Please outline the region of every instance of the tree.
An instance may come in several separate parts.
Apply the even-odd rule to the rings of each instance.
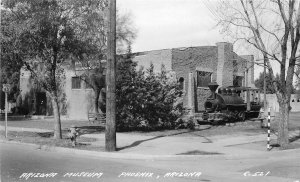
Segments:
[[[9,22],[6,27],[16,37],[13,50],[21,59],[39,86],[43,88],[51,99],[55,121],[54,133],[54,137],[58,139],[62,139],[59,103],[59,94],[61,91],[61,85],[64,74],[63,66],[70,57],[72,55],[78,55],[84,53],[88,53],[95,50],[95,47],[87,41],[82,41],[75,30],[80,29],[74,22],[79,15],[84,15],[77,12],[83,12],[82,9],[86,9],[90,6],[102,7],[102,1],[83,1],[39,0],[13,0],[11,1],[4,1],[3,4],[4,8],[9,11],[6,21]]]
[[[8,100],[14,102],[15,102],[19,93],[19,84],[20,70],[23,65],[19,55],[14,52],[14,48],[15,38],[10,30],[5,27],[9,26],[9,20],[8,22],[6,18],[8,18],[9,11],[2,9],[1,12],[1,29],[0,34],[1,40],[0,38],[1,49],[0,80],[0,85],[5,84],[7,83],[11,85],[11,90],[8,95]],[[5,105],[1,104],[1,109],[3,109]],[[2,97],[0,96],[1,97],[1,101],[2,101]]]
[[[267,73],[265,78],[266,80],[266,93],[269,94],[275,94],[276,92],[275,88],[274,88],[271,80],[268,73]],[[264,87],[264,76],[262,72],[259,75],[259,79],[258,77],[255,81],[255,85],[256,87],[261,89],[262,91]],[[276,74],[275,79],[275,81],[279,83],[280,79],[280,78],[279,74]],[[292,89],[292,94],[294,94],[296,89],[295,90],[294,85]]]
[[[105,22],[107,18],[102,9],[96,9],[90,8],[88,14],[81,19],[80,24],[84,24],[85,28],[81,29],[79,33],[81,36],[82,40],[87,40],[91,42],[96,46],[97,51],[90,52],[90,54],[80,55],[79,56],[76,61],[81,62],[81,66],[79,66],[75,69],[78,69],[77,74],[87,85],[93,89],[94,93],[94,109],[96,113],[99,113],[99,100],[100,93],[104,91],[105,85],[105,79],[104,68],[107,63],[102,61],[106,59],[107,43],[107,28]],[[127,50],[123,47],[128,47],[129,50],[132,43],[136,37],[136,31],[133,25],[132,20],[130,14],[125,14],[123,15],[117,14],[117,25],[116,29],[117,47],[117,54],[124,54]],[[104,103],[100,103],[102,105]]]
[[[117,62],[116,87],[116,99],[117,105],[116,103],[117,110],[116,108],[117,114],[117,128],[121,130],[125,128],[133,128],[134,126],[138,126],[139,122],[138,115],[137,117],[138,108],[140,104],[140,100],[138,96],[139,91],[137,86],[139,81],[138,79],[138,75],[135,69],[137,64],[134,62],[132,60],[130,52],[127,55],[118,56]]]
[[[269,1],[260,0],[256,1],[250,0],[240,0],[239,3],[226,1],[222,2],[220,7],[221,13],[219,26],[223,27],[223,32],[228,35],[236,41],[242,41],[247,43],[259,51],[262,55],[268,70],[268,74],[272,82],[279,103],[280,109],[278,131],[278,143],[281,148],[286,148],[289,142],[288,139],[288,127],[290,107],[290,100],[292,91],[293,79],[295,71],[296,59],[299,55],[298,47],[300,36],[299,28],[300,24],[300,6],[299,2],[294,0],[284,1],[279,0]],[[274,61],[280,64],[280,73],[279,82],[276,81],[271,61]]]

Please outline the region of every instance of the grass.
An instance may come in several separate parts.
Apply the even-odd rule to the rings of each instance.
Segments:
[[[96,123],[90,123],[86,120],[62,120],[63,139],[59,140],[55,140],[53,137],[54,119],[34,120],[24,118],[20,118],[12,119],[9,118],[8,122],[8,126],[14,127],[25,128],[33,128],[46,129],[52,132],[45,132],[41,133],[31,132],[22,131],[22,132],[13,131],[9,131],[8,139],[14,141],[22,142],[27,143],[34,143],[40,145],[44,145],[66,147],[71,148],[71,141],[66,137],[67,129],[74,125],[80,128],[80,134],[102,133],[105,131],[104,127],[99,125]],[[218,126],[202,125],[194,130],[185,129],[144,132],[134,131],[136,132],[125,132],[134,135],[141,135],[159,137],[169,136],[180,137],[209,137],[221,135],[225,137],[229,135],[231,136],[240,135],[255,135],[260,134],[267,133],[267,128],[261,128],[259,121],[248,121],[241,123],[236,123],[230,126],[224,125]],[[92,150],[97,150],[95,151],[104,150],[97,146],[89,144],[96,141],[96,139],[81,137],[79,137],[77,141],[78,145],[75,147],[79,149]],[[295,130],[300,129],[300,113],[291,113],[289,126],[290,130]],[[278,113],[275,118],[271,122],[271,128],[273,132],[277,132]],[[200,155],[201,151],[191,151],[191,155]],[[0,138],[4,138],[4,131],[0,131],[1,135]],[[4,126],[4,120],[0,121],[0,125]]]
[[[55,122],[54,123],[54,119],[32,119],[20,118],[16,119],[12,118],[8,118],[8,126],[14,127],[29,128],[35,128],[44,129],[53,130]],[[62,120],[61,123],[63,129],[69,128],[73,125],[78,126],[97,126],[97,123],[90,123],[86,120]],[[4,124],[5,124],[3,119],[0,120],[0,125],[4,126]]]
[[[266,131],[260,127],[260,122],[257,122],[249,121],[247,122],[241,123],[237,123],[234,125],[229,126],[223,125],[218,126],[202,125],[194,130],[187,129],[169,130],[158,131],[146,132],[137,132],[139,131],[134,132],[130,132],[130,134],[137,134],[153,136],[166,136],[185,137],[198,136],[203,137],[207,137],[219,135],[235,135],[240,134],[253,135],[259,133],[263,133]]]
[[[36,144],[41,146],[45,145],[50,147],[54,146],[59,147],[73,148],[72,147],[71,139],[67,138],[67,131],[63,131],[63,138],[61,139],[54,139],[53,136],[53,132],[47,132],[39,133],[35,132],[19,131],[9,131],[7,141],[12,141],[24,143],[31,143]],[[97,141],[93,138],[81,137],[77,137],[76,149],[80,149],[98,151],[104,151],[104,148],[101,148],[97,146],[92,145],[89,143]],[[4,131],[0,131],[1,136],[0,137],[1,139],[5,139],[5,133]]]

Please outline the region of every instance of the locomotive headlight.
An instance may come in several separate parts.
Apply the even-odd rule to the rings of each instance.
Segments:
[[[204,105],[205,109],[207,112],[211,112],[215,110],[217,105],[217,101],[215,100],[210,100],[206,101]]]
[[[213,107],[213,103],[209,101],[205,102],[204,108],[205,107],[207,109],[211,109]]]

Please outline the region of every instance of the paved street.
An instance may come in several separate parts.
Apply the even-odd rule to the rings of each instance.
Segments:
[[[24,181],[223,181],[262,181],[295,182],[300,179],[299,171],[300,167],[298,160],[300,157],[299,151],[293,150],[283,153],[276,152],[269,156],[260,154],[255,156],[247,157],[206,156],[183,157],[148,159],[147,158],[138,160],[130,159],[114,159],[84,155],[80,155],[45,151],[38,149],[35,145],[13,144],[1,143],[1,179],[3,182]],[[266,175],[265,177],[261,176],[252,176],[255,175]]]

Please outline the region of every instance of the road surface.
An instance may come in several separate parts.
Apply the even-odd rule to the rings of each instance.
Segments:
[[[300,174],[299,151],[288,155],[284,155],[277,153],[272,156],[256,156],[244,158],[234,157],[236,158],[228,158],[224,156],[200,156],[184,158],[183,157],[135,160],[131,159],[116,159],[74,154],[52,152],[39,150],[38,147],[21,144],[0,143],[1,151],[1,182],[28,181],[59,181],[63,182],[72,181],[103,181],[107,182],[124,181],[179,181],[219,181],[223,182],[230,181],[253,181],[257,182],[261,181],[296,182],[300,180]]]

